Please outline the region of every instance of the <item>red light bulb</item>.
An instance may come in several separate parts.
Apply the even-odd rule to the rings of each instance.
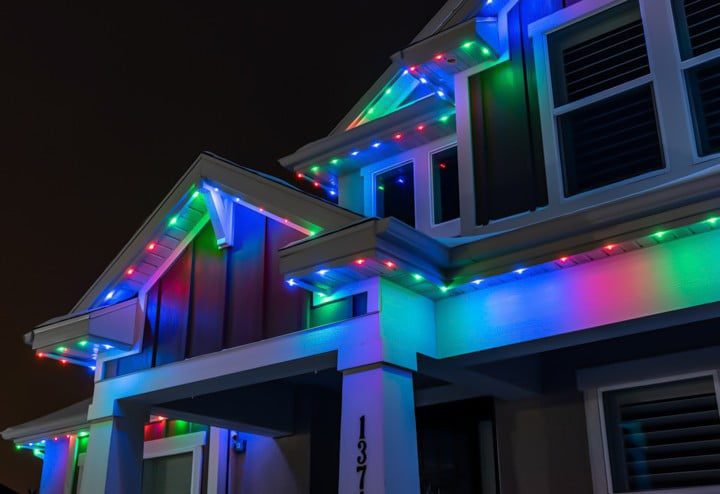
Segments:
[[[425,126],[421,124],[416,127],[417,130],[421,132],[422,131],[425,129]]]
[[[614,250],[616,246],[615,244],[611,244],[607,245],[603,248],[605,251],[610,252]]]
[[[443,59],[443,55],[442,54],[438,54],[434,56],[434,59],[439,61]]]
[[[297,171],[296,176],[299,179],[303,179],[304,177],[303,173],[299,172],[298,173]]]
[[[394,269],[396,266],[396,264],[392,261],[389,260],[384,263],[388,269]]]
[[[135,271],[136,270],[132,267],[129,267],[126,271],[126,275],[129,276],[133,275]]]
[[[154,242],[150,242],[152,243],[148,244],[147,249],[149,251],[153,251],[156,247],[156,243]]]
[[[357,259],[354,261],[356,265],[363,265],[365,263],[365,259],[364,259],[360,258],[362,259]]]
[[[321,187],[320,186],[320,183],[317,181],[313,181],[313,186],[317,188]]]
[[[410,68],[409,66],[409,71],[411,72],[415,72],[417,70],[417,66],[411,66]]]
[[[439,166],[440,169],[446,169],[447,167],[448,166],[444,163],[440,163]]]
[[[398,133],[394,134],[393,138],[396,140],[401,140],[403,136],[402,135],[401,133]]]

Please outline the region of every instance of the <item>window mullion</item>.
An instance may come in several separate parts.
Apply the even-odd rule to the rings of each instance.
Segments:
[[[640,6],[645,30],[647,47],[651,70],[654,76],[654,89],[659,123],[667,165],[671,174],[694,163],[694,150],[693,133],[689,111],[689,104],[681,67],[677,36],[667,34],[676,32],[670,0],[640,0]]]

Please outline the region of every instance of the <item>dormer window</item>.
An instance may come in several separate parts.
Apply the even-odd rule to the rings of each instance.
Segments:
[[[375,175],[375,214],[380,217],[394,217],[413,227],[415,226],[415,214],[413,162],[408,162]]]
[[[548,36],[548,44],[553,88],[554,108],[564,175],[565,196],[572,196],[660,169],[665,166],[656,112],[652,75],[646,46],[644,29],[638,1],[629,1],[575,23]]]

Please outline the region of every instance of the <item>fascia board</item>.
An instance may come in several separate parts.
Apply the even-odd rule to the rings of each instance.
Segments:
[[[429,119],[444,111],[454,110],[454,105],[445,100],[430,96],[404,108],[372,121],[365,123],[343,133],[333,134],[305,145],[292,154],[280,159],[280,163],[287,168],[292,168],[311,161],[327,161],[341,149],[346,148],[367,147],[380,135],[389,134],[407,126],[409,122],[421,121]]]

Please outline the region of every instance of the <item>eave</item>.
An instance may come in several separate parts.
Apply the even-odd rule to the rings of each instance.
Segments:
[[[329,294],[345,284],[367,278],[380,276],[431,298],[439,298],[509,282],[559,269],[570,269],[574,266],[720,228],[720,169],[704,171],[692,177],[630,197],[604,204],[559,218],[489,237],[471,239],[458,245],[445,245],[393,219],[370,219],[318,237],[291,244],[281,251],[281,268],[288,281],[313,291]]]
[[[5,440],[11,440],[18,444],[32,442],[59,435],[76,432],[88,427],[87,415],[90,398],[56,411],[47,415],[16,426],[9,427],[0,433]]]

